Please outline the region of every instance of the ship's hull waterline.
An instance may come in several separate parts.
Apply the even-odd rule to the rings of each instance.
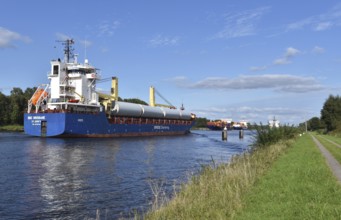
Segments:
[[[75,113],[26,113],[24,116],[24,129],[26,134],[39,137],[123,137],[148,136],[179,135],[189,133],[194,121],[170,120],[151,120],[134,119],[127,117],[123,117],[126,121],[122,123],[117,121],[107,119],[105,113],[101,112],[97,114]]]

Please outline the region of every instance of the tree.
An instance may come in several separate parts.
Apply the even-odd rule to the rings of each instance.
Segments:
[[[10,98],[10,120],[11,124],[23,124],[23,115],[24,109],[26,105],[27,101],[25,101],[24,93],[23,92],[21,88],[13,88],[10,95],[9,100]]]
[[[198,117],[197,119],[196,117],[195,123],[195,127],[197,127],[206,128],[207,126],[207,122],[210,121],[205,118],[202,118]]]
[[[137,98],[129,98],[127,99],[123,99],[124,102],[134,103],[137,104],[147,105],[149,104],[144,101]]]
[[[6,125],[10,123],[9,112],[10,112],[9,107],[10,105],[9,98],[2,93],[0,91],[0,125]]]
[[[28,101],[32,96],[36,89],[37,88],[27,88],[24,93],[21,88],[13,88],[11,91],[9,96],[4,95],[0,91],[0,124],[1,126],[5,125],[14,124],[23,124],[23,114],[25,110],[27,107],[27,103]]]
[[[338,126],[340,126],[341,120],[341,99],[338,95],[336,96],[330,95],[328,99],[325,102],[321,111],[321,120],[326,126],[326,128],[328,132],[337,129]]]
[[[27,101],[32,97],[37,88],[38,87],[34,87],[32,88],[26,88],[25,93],[24,91],[24,96]]]
[[[315,131],[321,128],[322,127],[320,121],[321,120],[317,117],[315,117],[311,118],[308,122],[308,130]]]

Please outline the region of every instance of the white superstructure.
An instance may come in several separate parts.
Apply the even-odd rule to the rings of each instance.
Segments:
[[[68,110],[93,111],[95,107],[99,108],[100,106],[98,94],[96,92],[96,80],[100,78],[99,74],[97,73],[97,69],[89,64],[87,59],[83,64],[77,63],[77,55],[72,54],[72,49],[71,45],[75,42],[71,39],[69,39],[64,42],[65,47],[64,52],[65,56],[63,62],[60,59],[51,61],[51,70],[48,74],[48,78],[50,81],[49,85],[39,86],[36,93],[29,102],[29,107],[28,112],[31,112],[32,104],[36,106],[36,112],[40,108],[43,110],[55,110],[53,111]]]
[[[269,120],[269,122],[268,123],[270,128],[274,128],[272,127],[278,128],[280,125],[280,123],[274,116],[273,120]]]

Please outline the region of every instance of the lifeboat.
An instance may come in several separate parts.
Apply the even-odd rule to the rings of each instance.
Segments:
[[[41,96],[45,98],[48,96],[48,93],[43,90],[45,89],[39,89],[34,95],[32,98],[32,102],[35,106],[36,105],[38,101]]]
[[[78,103],[80,101],[77,99],[72,99],[67,102],[71,103]]]

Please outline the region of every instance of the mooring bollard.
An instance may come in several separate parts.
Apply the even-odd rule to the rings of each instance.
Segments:
[[[239,138],[242,139],[243,139],[244,135],[244,130],[240,130],[239,133]]]
[[[222,140],[227,140],[227,129],[225,126],[222,132]]]

